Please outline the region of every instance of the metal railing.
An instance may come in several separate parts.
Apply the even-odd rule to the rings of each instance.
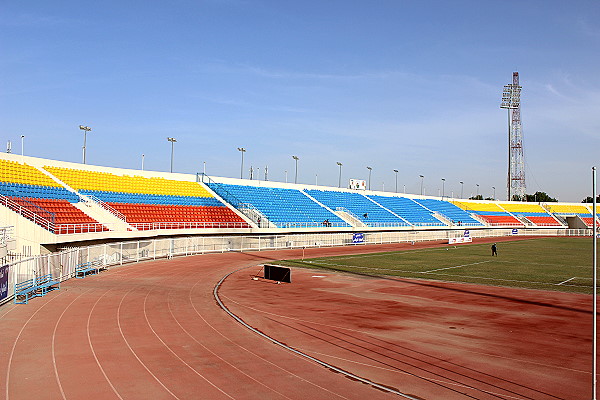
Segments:
[[[3,273],[8,273],[8,290],[5,297],[0,299],[0,304],[12,300],[14,293],[14,283],[51,273],[55,279],[66,280],[74,277],[76,265],[86,262],[91,262],[100,267],[116,266],[139,261],[210,253],[220,253],[232,251],[255,251],[281,249],[325,247],[356,245],[430,241],[441,240],[463,236],[464,229],[453,230],[364,232],[362,241],[358,243],[353,241],[354,232],[332,233],[321,232],[315,233],[300,233],[253,235],[213,236],[190,236],[174,238],[146,239],[66,249],[56,253],[31,257],[6,264]],[[592,236],[592,229],[527,229],[518,229],[518,236]],[[472,238],[514,236],[513,229],[482,229],[469,231]]]
[[[35,212],[31,211],[29,208],[25,207],[3,195],[0,195],[0,205],[4,206],[13,211],[48,230],[52,231],[54,224],[53,222]],[[53,218],[54,216],[50,213],[46,211]]]
[[[171,229],[200,229],[233,228],[249,228],[250,226],[245,222],[149,222],[147,223],[129,223],[129,225],[139,230],[148,230]]]
[[[125,222],[126,222],[126,216],[117,210],[112,207],[108,204],[97,197],[93,195],[83,195],[85,196],[80,195],[80,199],[81,197],[86,203],[90,200],[98,205],[102,208],[110,213],[117,218]]]

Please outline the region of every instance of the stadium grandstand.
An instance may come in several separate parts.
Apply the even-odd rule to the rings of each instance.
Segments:
[[[149,254],[163,256],[178,253],[239,250],[250,248],[343,245],[380,241],[414,241],[416,237],[426,240],[464,236],[501,235],[523,232],[555,235],[575,229],[589,229],[593,224],[591,208],[584,204],[554,203],[529,203],[457,199],[394,193],[210,176],[199,174],[170,173],[103,167],[9,154],[0,156],[0,211],[2,238],[0,253],[4,264],[30,257],[39,257],[65,250],[104,245],[103,255],[96,255],[94,261],[102,263],[136,261]],[[73,269],[64,269],[64,262],[58,274],[62,277],[73,275]],[[106,247],[116,248],[118,242],[118,254],[108,255]],[[168,241],[157,251],[157,240]]]
[[[584,204],[550,203],[531,203],[451,199],[392,193],[208,176],[110,168],[4,154],[0,160],[0,192],[4,225],[15,226],[15,237],[37,237],[33,254],[39,254],[45,245],[54,244],[73,245],[78,242],[166,235],[264,233],[285,230],[361,231],[368,230],[455,230],[462,226],[474,229],[505,228],[550,228],[561,229],[590,227],[593,223],[591,209]]]

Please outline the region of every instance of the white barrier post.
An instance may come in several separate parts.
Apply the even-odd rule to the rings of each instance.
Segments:
[[[592,169],[592,181],[593,215],[593,229],[592,233],[593,247],[593,257],[592,255],[593,263],[593,345],[592,390],[592,399],[596,400],[597,380],[596,373],[597,375],[597,294],[597,234],[598,236],[597,227],[597,219],[596,200],[597,196],[596,183],[596,169],[595,165]]]

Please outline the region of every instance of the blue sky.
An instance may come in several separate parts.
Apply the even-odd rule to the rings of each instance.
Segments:
[[[490,196],[494,185],[499,199],[505,196],[507,161],[507,114],[499,106],[503,84],[510,83],[515,69],[521,74],[522,112],[528,194],[541,190],[563,201],[580,201],[590,193],[591,166],[600,164],[600,4],[596,1],[286,1],[202,0],[146,1],[0,1],[0,138],[2,150],[10,139],[15,153],[20,153],[20,135],[25,135],[24,154],[80,163],[83,137],[78,125],[89,125],[87,163],[126,168],[140,168],[143,153],[147,170],[169,171],[171,146],[166,137],[176,137],[174,172],[201,172],[205,161],[207,173],[219,176],[239,177],[240,155],[236,147],[246,147],[245,166],[269,167],[269,180],[284,181],[286,169],[293,180],[294,155],[299,155],[299,182],[338,186],[338,161],[343,162],[343,179],[368,179],[367,165],[372,167],[372,189],[395,191],[394,169],[398,169],[399,192],[419,193],[422,173],[426,194],[437,195],[444,177],[446,194],[458,194],[463,180],[465,196],[475,193],[477,183],[483,195]]]

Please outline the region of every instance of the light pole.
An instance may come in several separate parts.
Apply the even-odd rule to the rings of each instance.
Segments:
[[[145,154],[142,154],[141,161],[141,169],[143,172],[144,168]]]
[[[342,169],[343,164],[341,162],[337,162],[337,164],[339,167],[339,175],[338,184],[338,188],[341,188]]]
[[[478,199],[479,195],[479,186],[481,185],[477,184],[476,185],[477,189],[476,190],[476,196]]]
[[[25,135],[21,135],[21,154],[23,157],[24,153],[24,141]]]
[[[462,181],[458,182],[461,184],[461,197],[460,197],[462,200],[463,196],[464,182]]]
[[[174,143],[178,141],[175,138],[171,137],[167,137],[167,139],[170,143],[171,141],[171,158],[170,171],[172,174],[173,170],[173,166],[174,152]]]
[[[442,181],[442,200],[445,194],[445,180],[447,179],[443,178],[441,179]]]
[[[288,183],[288,172],[287,170],[283,171],[285,172],[285,182]]]
[[[298,168],[298,163],[299,157],[294,155],[292,157],[295,161],[295,178],[294,183],[297,184]]]
[[[241,164],[240,175],[240,179],[243,179],[243,175],[244,159],[244,154],[246,151],[246,149],[242,147],[238,147],[237,150],[241,152]]]
[[[492,187],[493,191],[493,200],[495,200],[496,194],[496,189],[493,185]]]
[[[365,167],[369,170],[368,183],[368,189],[371,190],[371,177],[372,167],[369,166]]]
[[[421,179],[421,189],[420,194],[423,195],[423,187],[424,175],[419,175],[419,176]]]
[[[86,126],[81,125],[80,124],[79,129],[84,131],[84,141],[82,151],[83,149],[83,164],[86,164],[86,140],[87,132],[89,132],[92,130],[91,128]]]
[[[396,169],[393,170],[393,171],[395,174],[395,192],[398,193],[398,172],[400,172]]]

